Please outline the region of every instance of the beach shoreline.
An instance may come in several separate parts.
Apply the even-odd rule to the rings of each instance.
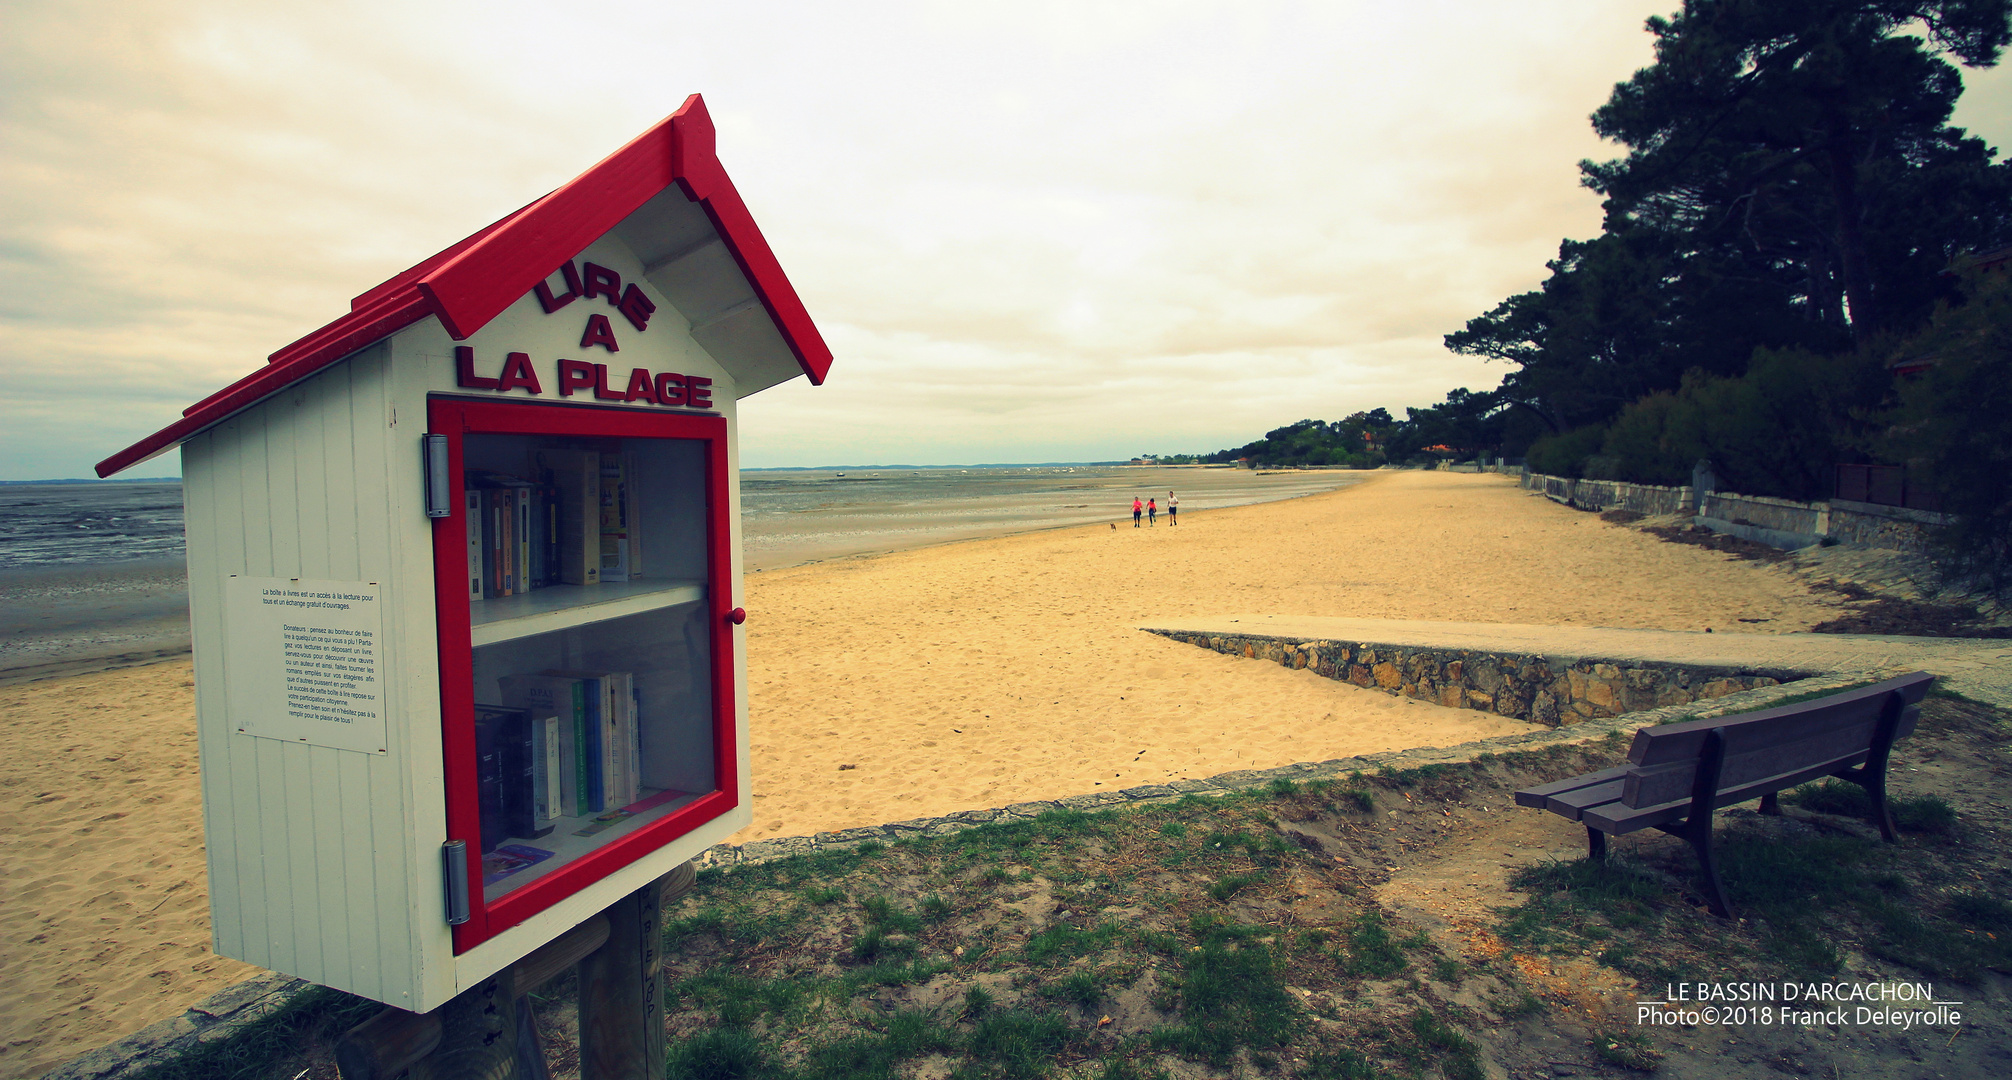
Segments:
[[[1156,621],[1263,613],[1685,630],[1714,625],[1801,631],[1836,612],[1789,573],[1648,536],[1527,494],[1499,475],[1390,471],[1335,492],[1208,512],[1150,528],[1075,526],[751,573],[744,584],[754,822],[731,842],[799,835],[1383,750],[1448,745],[1530,729],[1522,722],[1474,710],[1449,709],[1187,645],[1138,629]],[[211,955],[189,664],[184,660],[0,687],[0,787],[20,809],[0,826],[0,882],[0,1076],[30,1075],[181,1010],[255,970]]]

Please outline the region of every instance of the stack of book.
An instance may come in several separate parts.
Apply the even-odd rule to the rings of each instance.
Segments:
[[[635,457],[628,453],[549,449],[532,452],[523,475],[486,470],[468,470],[464,475],[464,503],[468,549],[470,601],[507,597],[554,585],[592,585],[603,581],[624,582],[642,576],[641,538],[634,493]]]
[[[550,748],[528,778],[503,769],[500,782],[520,784],[522,791],[502,794],[495,801],[503,818],[513,823],[503,836],[530,838],[539,834],[514,831],[525,819],[510,819],[508,808],[518,801],[543,808],[544,818],[529,823],[532,827],[561,818],[583,818],[632,804],[643,798],[642,740],[632,672],[555,671],[505,676],[499,681],[504,704],[498,711],[524,715],[527,724],[541,725],[546,733],[539,740]],[[489,844],[488,803],[484,803],[484,843]],[[489,706],[478,706],[478,729]]]

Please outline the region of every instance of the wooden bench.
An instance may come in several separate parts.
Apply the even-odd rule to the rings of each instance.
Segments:
[[[1688,841],[1697,853],[1711,910],[1722,918],[1731,916],[1712,855],[1712,815],[1716,809],[1759,798],[1761,814],[1779,814],[1777,792],[1831,775],[1859,785],[1870,795],[1875,819],[1885,841],[1897,840],[1885,792],[1887,761],[1893,742],[1911,732],[1934,676],[1919,672],[1808,701],[1743,715],[1681,722],[1637,730],[1625,765],[1515,792],[1517,805],[1549,810],[1587,826],[1589,858],[1605,858],[1607,834],[1622,835],[1651,827]]]

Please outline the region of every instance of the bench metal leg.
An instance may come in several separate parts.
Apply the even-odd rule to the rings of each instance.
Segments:
[[[1708,814],[1697,821],[1687,824],[1688,839],[1698,858],[1709,908],[1714,915],[1729,919],[1733,917],[1732,909],[1726,897],[1713,852],[1712,817]]]
[[[1763,815],[1776,816],[1781,816],[1782,812],[1779,806],[1778,793],[1771,792],[1761,797],[1759,808],[1759,813]]]
[[[1588,838],[1588,856],[1589,860],[1603,861],[1607,855],[1606,837],[1605,833],[1589,825],[1585,827]]]

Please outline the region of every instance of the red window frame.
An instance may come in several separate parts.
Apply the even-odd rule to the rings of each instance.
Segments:
[[[456,956],[520,923],[739,805],[733,636],[726,616],[733,598],[726,419],[716,416],[651,412],[624,408],[434,398],[428,401],[429,433],[447,435],[453,516],[433,520],[433,535],[447,836],[465,842],[471,854],[480,850],[479,808],[475,766],[471,613],[465,585],[468,573],[462,487],[464,434],[506,434],[695,440],[704,444],[708,557],[707,604],[710,612],[715,790],[666,816],[498,899],[493,905],[484,901],[479,857],[469,859],[469,920],[452,928]]]

